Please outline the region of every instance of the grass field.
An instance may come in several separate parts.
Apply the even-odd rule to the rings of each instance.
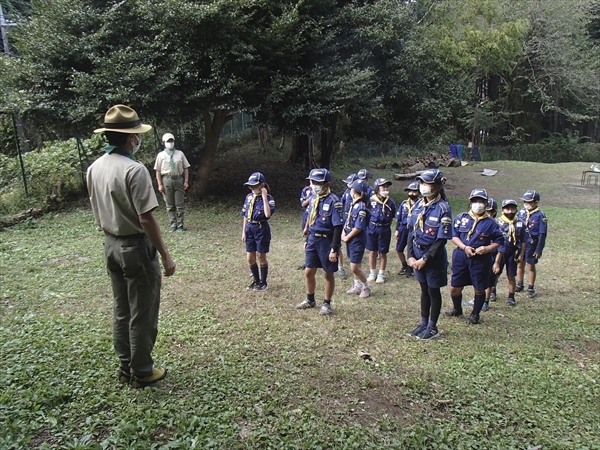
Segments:
[[[233,151],[219,159],[207,199],[188,203],[186,234],[165,233],[165,239],[178,266],[175,276],[164,280],[158,341],[154,354],[157,363],[169,368],[170,376],[157,387],[137,391],[117,384],[117,361],[112,349],[111,289],[102,258],[102,237],[87,206],[24,223],[0,233],[0,280],[1,285],[0,350],[4,385],[0,393],[0,448],[138,449],[159,448],[245,448],[552,449],[600,449],[600,248],[600,200],[598,188],[577,186],[585,163],[553,165],[500,162],[446,170],[454,214],[466,209],[465,195],[474,187],[486,187],[495,198],[518,197],[527,189],[536,188],[542,192],[542,208],[549,217],[549,239],[539,266],[536,299],[517,294],[517,308],[505,307],[506,280],[499,281],[499,299],[483,317],[481,326],[468,326],[463,320],[440,319],[441,338],[425,343],[405,335],[419,320],[419,292],[417,282],[396,275],[400,263],[391,254],[387,284],[374,286],[372,297],[366,300],[344,294],[349,282],[337,282],[333,303],[335,314],[329,318],[319,316],[316,310],[297,311],[293,308],[305,295],[303,273],[294,268],[303,261],[297,200],[305,174],[297,168],[282,166],[269,155],[245,155],[247,163],[239,164],[241,155]],[[246,292],[250,280],[241,236],[239,211],[248,174],[262,169],[271,185],[279,208],[272,220],[269,292]],[[332,169],[339,180],[358,168],[349,163],[339,163]],[[501,170],[495,178],[482,177],[477,171],[486,167]],[[404,182],[393,185],[392,194],[399,200]],[[393,172],[372,170],[374,176],[393,177]],[[163,227],[167,217],[162,208],[156,214]],[[450,306],[448,288],[442,289],[444,304]],[[317,296],[322,296],[323,282],[318,277]],[[359,352],[368,352],[373,359],[361,359]]]

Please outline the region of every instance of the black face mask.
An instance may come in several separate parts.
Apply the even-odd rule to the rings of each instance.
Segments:
[[[510,220],[511,220],[515,217],[516,213],[505,213],[504,216]]]
[[[409,195],[409,198],[414,201],[418,199],[418,195]]]

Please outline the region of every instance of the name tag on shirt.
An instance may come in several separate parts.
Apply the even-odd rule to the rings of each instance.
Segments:
[[[439,218],[437,217],[430,217],[429,220],[431,221],[435,221],[435,222],[439,221]]]
[[[328,212],[330,208],[330,204],[326,203],[328,204],[324,204],[323,207],[323,211]]]

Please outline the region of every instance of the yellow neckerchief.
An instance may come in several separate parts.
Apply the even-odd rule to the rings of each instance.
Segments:
[[[382,206],[382,212],[387,206],[391,211],[391,208],[387,203],[389,199],[389,196],[384,198],[386,199],[382,201],[377,194],[374,194],[373,197],[377,203],[381,204]]]
[[[503,214],[499,219],[505,223],[509,224],[509,242],[514,245],[516,245],[516,232],[515,225],[514,225],[517,221],[518,219],[516,215],[516,213],[512,220],[508,218]]]
[[[313,225],[316,219],[317,214],[318,210],[318,205],[321,199],[327,197],[330,193],[330,189],[329,187],[326,189],[317,196],[315,201],[313,203],[311,211],[309,217],[308,225],[310,226]]]
[[[469,240],[475,230],[476,225],[479,221],[484,219],[490,217],[486,210],[482,215],[478,217],[471,211],[467,212],[474,220],[473,226],[472,227],[469,231],[467,235],[467,240]]]
[[[417,219],[417,222],[419,226],[421,231],[423,231],[424,225],[424,219],[427,208],[432,205],[440,201],[442,195],[438,194],[437,194],[435,198],[432,200],[428,202],[426,197],[423,198],[423,210],[419,215]]]
[[[535,208],[530,211],[531,210],[526,209],[526,213],[527,215],[525,225],[528,226],[530,218],[531,215],[536,212],[539,211],[539,206],[536,206]]]
[[[253,197],[250,204],[248,211],[247,218],[247,220],[252,220],[252,216],[254,205],[256,200],[259,196],[262,197],[262,193],[260,194],[254,194],[253,192]]]
[[[349,227],[351,216],[351,214],[352,210],[356,203],[362,200],[362,196],[355,199],[353,197],[351,205],[349,209],[347,218],[346,223],[344,226],[344,228],[345,228]],[[353,228],[355,227],[350,227]]]

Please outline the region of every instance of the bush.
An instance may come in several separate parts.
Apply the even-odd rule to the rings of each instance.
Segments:
[[[83,142],[83,151],[80,159],[75,138],[64,141],[57,141],[47,142],[42,149],[35,150],[23,155],[23,162],[27,184],[28,195],[26,196],[18,157],[12,158],[0,154],[0,214],[12,214],[20,210],[34,206],[40,207],[45,204],[46,196],[50,194],[58,181],[62,182],[61,191],[61,197],[68,197],[82,191],[84,184],[83,179],[88,166],[95,158],[103,144],[102,136],[96,135],[90,139]]]

